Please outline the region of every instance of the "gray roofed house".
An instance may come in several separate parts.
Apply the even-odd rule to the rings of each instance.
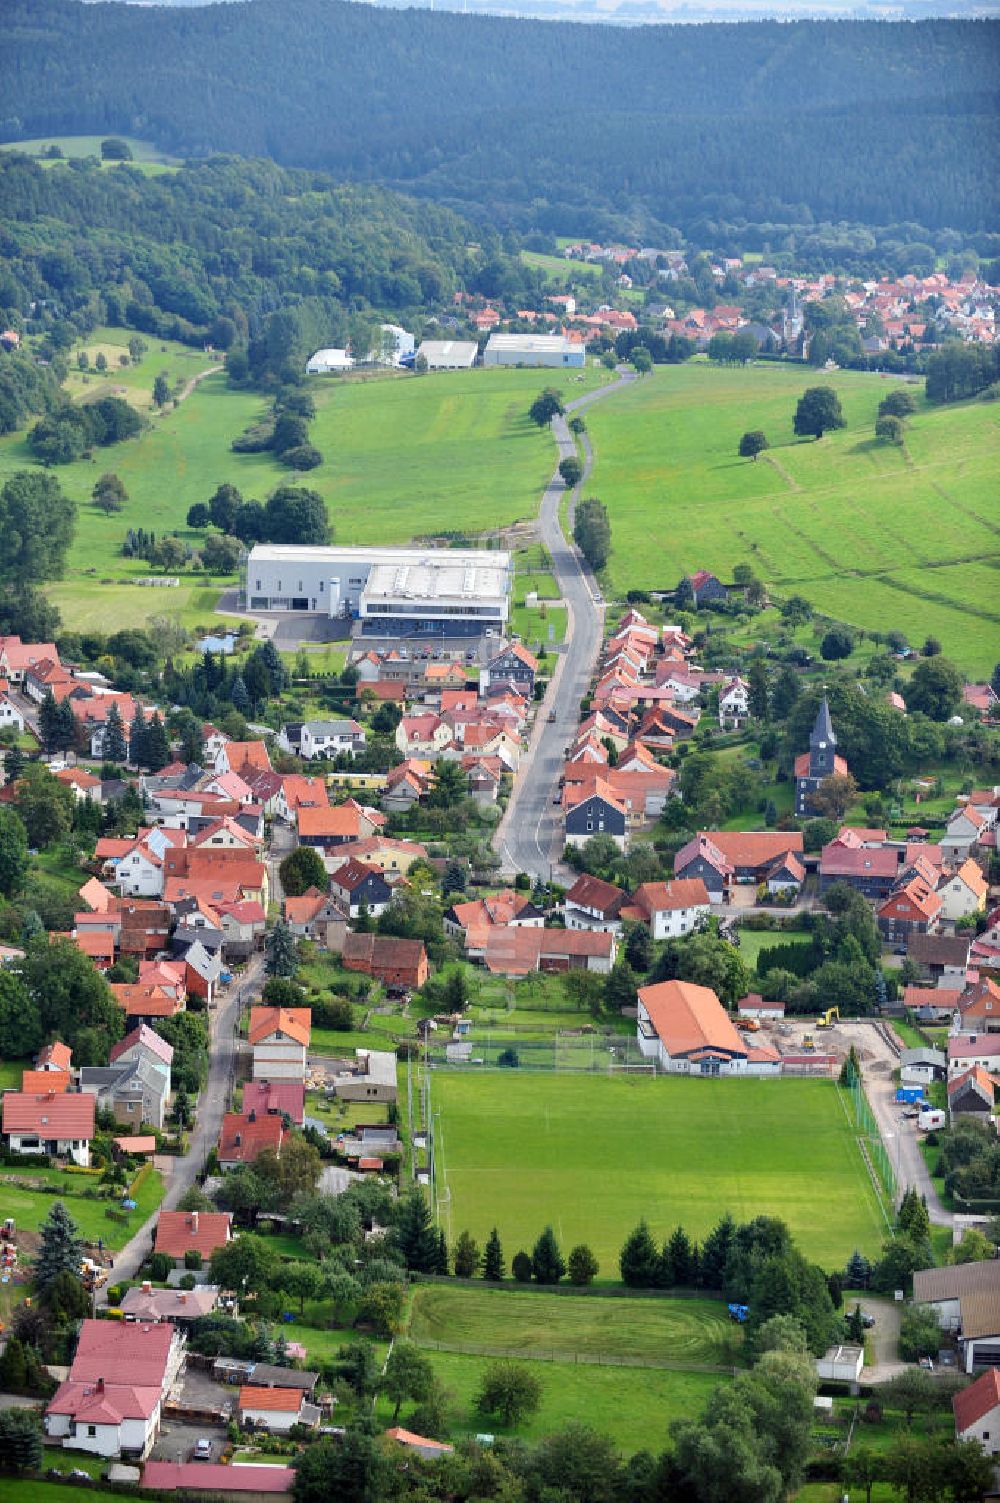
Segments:
[[[98,1108],[112,1111],[117,1122],[125,1126],[137,1126],[143,1122],[162,1130],[165,1122],[166,1104],[170,1091],[170,1075],[149,1058],[142,1056],[109,1066],[83,1066],[79,1073],[80,1091],[95,1096]]]
[[[969,934],[912,933],[907,939],[907,954],[928,972],[939,986],[960,986],[964,984],[971,946],[971,938]]]
[[[215,1309],[220,1292],[220,1286],[205,1284],[191,1290],[157,1288],[134,1286],[128,1290],[120,1305],[126,1319],[157,1322],[166,1321],[181,1323],[195,1320],[210,1313]]]
[[[261,1387],[299,1389],[311,1394],[319,1381],[319,1372],[295,1369],[259,1362],[251,1367],[250,1381],[251,1385]]]
[[[947,1073],[947,1057],[942,1051],[929,1047],[923,1046],[902,1051],[900,1058],[901,1084],[919,1084],[945,1080]]]

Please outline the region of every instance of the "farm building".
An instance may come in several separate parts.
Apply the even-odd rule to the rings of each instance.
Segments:
[[[396,937],[354,932],[345,935],[341,959],[346,969],[369,975],[379,980],[390,990],[419,989],[426,981],[429,973],[426,951],[422,941]]]
[[[554,972],[582,970],[606,974],[612,969],[616,952],[615,935],[602,931],[572,931],[567,929],[508,927],[490,929],[487,934],[484,954],[485,966],[491,973],[513,977],[525,976],[533,971]]]
[[[257,544],[245,558],[241,599],[250,610],[299,612],[357,621],[362,635],[476,637],[490,633],[501,636],[509,617],[511,562],[508,552],[478,549],[388,548]]]
[[[959,1332],[964,1354],[964,1370],[970,1374],[976,1367],[1000,1362],[1000,1260],[990,1260],[915,1271],[913,1278],[913,1302],[933,1306],[943,1331]]]
[[[583,368],[585,363],[585,351],[582,344],[573,344],[562,335],[548,334],[511,334],[495,333],[490,336],[483,355],[483,366],[527,366],[569,368]]]
[[[737,1003],[738,1017],[745,1018],[781,1022],[785,1015],[785,1003],[778,1001],[765,1001],[759,993],[749,993]]]
[[[947,1059],[942,1051],[927,1046],[904,1050],[900,1057],[900,1080],[903,1085],[925,1084],[945,1079],[947,1071]]]
[[[478,346],[475,341],[423,340],[416,352],[416,357],[418,361],[422,358],[426,361],[428,370],[442,370],[469,369],[475,364],[478,354]]]

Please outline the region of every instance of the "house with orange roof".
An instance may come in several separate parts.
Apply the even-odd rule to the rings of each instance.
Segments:
[[[260,739],[250,741],[228,741],[218,748],[213,769],[219,774],[234,772],[241,777],[245,774],[273,770],[266,743]]]
[[[710,1076],[747,1074],[749,1047],[739,1033],[713,990],[688,982],[672,980],[640,988],[638,994],[637,1039],[641,1053],[665,1072]]]
[[[0,635],[0,672],[13,685],[23,685],[27,671],[35,664],[47,660],[58,663],[59,659],[58,651],[54,643],[24,643],[18,634]]]
[[[283,903],[284,917],[293,934],[302,937],[313,937],[313,925],[330,905],[328,895],[311,886],[301,895],[294,897],[285,897]]]
[[[24,1092],[7,1090],[2,1096],[2,1133],[11,1152],[29,1155],[48,1155],[54,1158],[69,1159],[81,1167],[88,1167],[90,1162],[90,1145],[95,1133],[95,1099],[90,1095],[47,1088],[41,1091]]]
[[[267,1150],[279,1155],[285,1134],[282,1117],[252,1110],[246,1114],[231,1112],[224,1114],[217,1151],[220,1170],[226,1171],[255,1163],[260,1154]]]
[[[947,1087],[949,1117],[952,1121],[961,1116],[977,1117],[984,1121],[989,1121],[993,1113],[995,1101],[995,1086],[994,1079],[983,1066],[976,1064],[950,1078]]]
[[[422,1436],[397,1425],[386,1430],[384,1436],[427,1460],[433,1460],[454,1452],[454,1445]]]
[[[156,985],[145,984],[113,983],[111,987],[112,994],[125,1013],[127,1027],[131,1029],[144,1022],[151,1027],[160,1019],[173,1017],[184,1010],[184,1001]]]
[[[946,830],[940,842],[945,859],[954,866],[959,866],[968,858],[974,846],[981,842],[993,823],[987,815],[972,805],[968,804],[955,810],[949,818]]]
[[[162,1412],[168,1393],[183,1369],[185,1340],[173,1324],[85,1319],[81,1324],[70,1372],[46,1407],[43,1426],[50,1443],[108,1458],[145,1459],[159,1434]]]
[[[302,774],[280,774],[280,784],[275,803],[275,814],[285,823],[294,824],[297,810],[304,807],[321,808],[329,807],[329,799],[325,779],[319,776],[310,776]]]
[[[606,975],[612,970],[617,948],[616,936],[611,932],[507,926],[488,928],[483,956],[485,967],[490,973],[517,979],[536,971],[551,972],[583,970]]]
[[[382,822],[375,811],[369,810],[352,799],[342,804],[329,807],[300,806],[296,811],[297,843],[323,849],[329,849],[374,835]]]
[[[162,1210],[158,1218],[153,1251],[165,1254],[179,1268],[184,1266],[186,1254],[198,1252],[206,1265],[216,1250],[226,1245],[232,1239],[232,1215],[228,1212]]]
[[[378,867],[386,874],[405,875],[414,863],[428,860],[427,848],[419,842],[395,838],[380,833],[340,846],[328,859],[328,869],[335,873],[339,864],[349,859],[356,859]]]
[[[38,1071],[61,1072],[70,1071],[72,1059],[72,1050],[63,1042],[57,1040],[43,1046],[35,1059],[35,1067]]]
[[[565,844],[580,847],[596,834],[607,835],[622,852],[628,849],[628,817],[623,803],[616,797],[608,783],[598,776],[583,790],[566,794],[565,823]]]
[[[241,1424],[280,1434],[286,1433],[296,1424],[318,1425],[320,1411],[307,1401],[306,1389],[287,1387],[271,1388],[245,1384],[240,1390],[237,1406]]]
[[[453,904],[443,915],[445,933],[461,941],[469,958],[481,958],[485,945],[487,931],[494,927],[543,927],[545,914],[532,903],[529,893],[506,889],[489,897]]]
[[[919,877],[914,877],[889,895],[876,910],[876,919],[880,933],[888,943],[904,943],[913,934],[926,934],[938,927],[942,909],[942,900],[932,884]]]
[[[520,643],[511,643],[488,662],[481,676],[480,683],[483,690],[498,684],[513,688],[530,702],[533,697],[538,668],[538,659]]]
[[[311,1033],[311,1009],[259,1006],[251,1008],[248,1037],[253,1053],[253,1079],[304,1080]]]
[[[395,743],[402,756],[435,759],[452,743],[453,736],[451,729],[441,717],[431,712],[403,715],[395,731]]]
[[[953,921],[985,911],[988,891],[988,884],[980,867],[975,860],[968,857],[956,871],[942,878],[937,889],[942,905],[942,918]]]
[[[690,934],[710,913],[710,898],[704,882],[699,878],[640,884],[622,913],[623,918],[638,917],[648,925],[654,942]]]
[[[86,927],[79,930],[74,930],[70,937],[78,949],[91,960],[98,970],[107,971],[115,962],[115,934],[110,932]]]

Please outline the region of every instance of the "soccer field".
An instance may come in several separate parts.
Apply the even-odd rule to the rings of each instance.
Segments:
[[[856,1246],[870,1255],[878,1250],[886,1228],[835,1084],[819,1080],[744,1080],[582,1076],[501,1072],[473,1075],[435,1071],[431,1091],[437,1158],[437,1209],[450,1241],[466,1228],[482,1243],[496,1224],[508,1259],[533,1243],[547,1222],[552,1224],[565,1252],[577,1242],[589,1242],[601,1265],[600,1279],[618,1279],[618,1252],[627,1234],[642,1216],[661,1240],[678,1224],[699,1240],[727,1209],[738,1220],[769,1213],[786,1220],[804,1253],[830,1269],[842,1266]]]

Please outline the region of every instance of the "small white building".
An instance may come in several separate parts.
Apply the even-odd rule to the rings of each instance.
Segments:
[[[17,707],[6,695],[0,695],[0,730],[12,729],[19,734],[23,733],[25,724],[23,715]]]
[[[776,1022],[783,1021],[785,1013],[785,1002],[765,1000],[758,993],[749,993],[737,1003],[738,1016],[742,1018]]]
[[[306,1392],[302,1389],[287,1387],[265,1387],[245,1384],[240,1391],[238,1406],[239,1418],[242,1425],[262,1428],[274,1433],[287,1433],[295,1425],[301,1423],[317,1423],[319,1415],[317,1410],[306,1402]]]
[[[947,1074],[947,1060],[944,1052],[925,1046],[902,1051],[900,1058],[900,1080],[902,1085],[928,1084],[937,1081],[943,1081]]]
[[[381,324],[381,346],[370,354],[370,359],[375,363],[390,367],[398,368],[407,363],[411,363],[415,353],[415,337],[399,325],[391,324]]]
[[[314,353],[309,359],[306,366],[307,373],[314,374],[320,374],[343,373],[354,368],[355,362],[353,358],[346,349],[336,348],[322,348]]]
[[[719,724],[722,729],[738,729],[747,723],[749,716],[749,684],[739,676],[726,680],[720,689],[718,707]]]
[[[864,1350],[862,1346],[848,1345],[839,1345],[830,1347],[816,1362],[817,1375],[821,1381],[855,1384],[859,1382],[864,1362]]]
[[[475,341],[429,340],[425,339],[416,351],[416,361],[425,360],[428,370],[451,370],[472,368],[478,356],[478,345]]]

